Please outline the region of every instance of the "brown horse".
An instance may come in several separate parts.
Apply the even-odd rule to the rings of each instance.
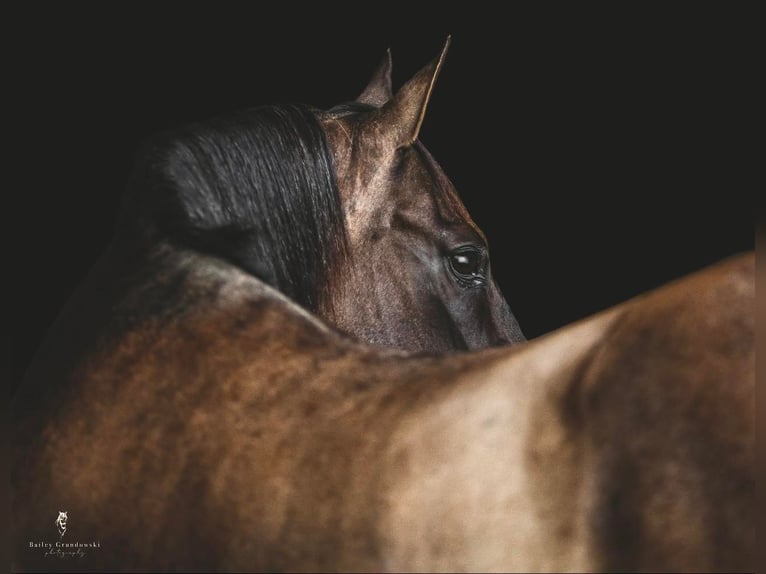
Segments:
[[[80,366],[54,407],[18,438],[14,483],[16,568],[94,570],[317,571],[752,570],[755,540],[753,257],[745,255],[525,345],[441,357],[417,356],[358,343],[334,330],[273,289],[233,265],[191,252],[170,254],[162,280],[181,293],[173,316],[149,318],[102,346]],[[68,539],[97,544],[79,556],[48,556],[36,543],[53,539],[51,520],[60,508],[68,512]]]
[[[549,570],[641,569],[698,570],[751,568],[754,538],[752,258],[739,259],[675,284],[527,345],[440,357],[369,346],[366,341],[431,351],[481,347],[518,338],[517,327],[490,277],[486,245],[443,174],[416,139],[441,58],[391,96],[388,58],[358,101],[324,112],[287,105],[260,109],[165,134],[150,143],[140,157],[114,244],[52,333],[13,404],[15,434],[13,478],[15,568],[22,570]],[[53,523],[59,511],[67,516],[66,534],[60,537]]]

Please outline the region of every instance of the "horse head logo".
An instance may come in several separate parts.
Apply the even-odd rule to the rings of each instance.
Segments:
[[[59,533],[62,538],[66,531],[67,517],[67,511],[59,511],[59,513],[55,523],[57,527]]]

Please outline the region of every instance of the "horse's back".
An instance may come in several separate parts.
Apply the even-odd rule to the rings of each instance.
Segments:
[[[14,514],[17,570],[188,569],[216,569],[226,562],[220,555],[230,552],[227,523],[232,523],[234,493],[219,491],[239,459],[253,461],[266,472],[270,463],[260,458],[259,433],[296,425],[295,417],[280,417],[287,396],[300,395],[302,383],[318,376],[311,368],[328,355],[336,359],[344,357],[343,345],[329,345],[326,337],[336,340],[319,322],[302,316],[284,321],[289,303],[258,282],[224,266],[203,261],[188,269],[166,270],[158,281],[174,284],[179,291],[171,310],[141,316],[141,308],[119,333],[107,333],[58,380],[25,380],[29,388],[57,387],[56,400],[37,407],[34,395],[23,388],[15,405]],[[53,559],[29,543],[50,540],[57,511],[68,511],[69,527],[64,541],[100,540],[100,547],[89,551],[85,560]],[[49,369],[41,369],[46,377],[54,377]],[[252,481],[258,477],[242,468]]]
[[[394,570],[463,570],[708,571],[753,569],[755,537],[753,257],[748,255],[711,267],[535,341],[462,374],[451,393],[415,405],[392,441],[386,482],[390,485],[385,525],[390,546],[388,567]]]
[[[334,563],[342,549],[365,537],[348,530],[348,499],[354,489],[361,500],[371,496],[376,453],[374,442],[397,415],[385,397],[407,383],[425,379],[401,352],[367,347],[342,336],[261,283],[231,269],[219,270],[200,261],[186,273],[166,273],[162,280],[176,284],[179,296],[171,313],[134,322],[117,336],[108,337],[82,358],[64,382],[57,404],[33,413],[24,402],[18,403],[14,491],[17,570],[276,570]],[[82,560],[54,561],[29,542],[50,540],[57,511],[68,511],[67,540],[97,539],[101,545]],[[368,515],[362,510],[358,520],[365,524]],[[373,430],[370,409],[377,410]]]
[[[58,511],[68,511],[67,540],[98,539],[102,544],[74,569],[288,569],[473,569],[481,558],[514,554],[513,563],[529,571],[574,541],[583,546],[554,569],[714,570],[751,568],[754,539],[754,340],[752,256],[746,256],[701,272],[525,346],[441,360],[403,358],[353,344],[286,306],[282,299],[236,281],[224,283],[224,294],[207,293],[169,321],[147,321],[82,363],[72,380],[73,392],[47,420],[41,432],[20,443],[15,495],[20,570],[60,568],[27,543],[51,538]],[[409,549],[425,552],[426,562],[397,562]],[[530,513],[519,517],[506,503],[515,496]],[[489,569],[504,569],[502,560],[485,562]],[[529,546],[508,548],[508,541],[517,538]],[[425,470],[424,480],[412,480],[417,468]],[[458,511],[465,500],[474,515]]]

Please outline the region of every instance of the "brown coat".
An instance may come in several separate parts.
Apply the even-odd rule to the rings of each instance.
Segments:
[[[16,569],[203,570],[505,571],[518,570],[746,570],[754,568],[755,524],[754,256],[738,257],[525,345],[438,358],[375,348],[344,338],[256,279],[217,261],[186,254],[175,261],[192,296],[171,318],[143,321],[88,356],[55,404],[18,410],[14,486]],[[69,539],[98,539],[100,546],[78,562],[45,558],[28,542],[50,538],[58,511],[67,511]]]

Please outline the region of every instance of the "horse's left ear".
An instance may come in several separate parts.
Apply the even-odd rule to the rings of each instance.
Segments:
[[[403,86],[397,93],[395,97],[382,108],[378,119],[392,135],[397,147],[411,145],[416,141],[421,127],[434,85],[442,66],[452,38],[448,36],[439,57],[424,67]]]
[[[360,103],[367,104],[379,108],[386,104],[393,97],[391,77],[392,63],[391,50],[387,49],[383,59],[376,70],[364,91],[357,97],[356,101]]]

